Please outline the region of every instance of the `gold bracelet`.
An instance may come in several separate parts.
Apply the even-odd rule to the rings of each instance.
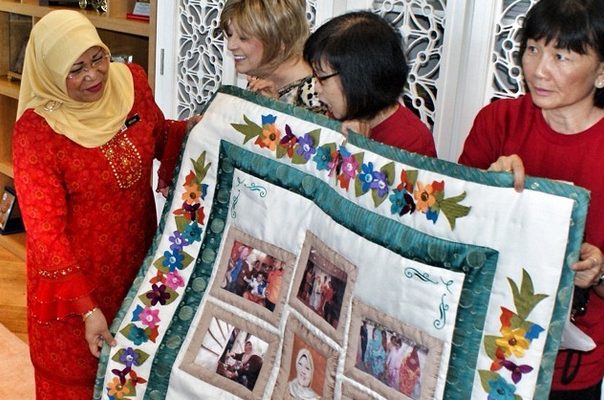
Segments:
[[[87,318],[91,316],[97,309],[97,307],[93,307],[92,309],[88,311],[83,314],[82,315],[82,320],[85,322]]]

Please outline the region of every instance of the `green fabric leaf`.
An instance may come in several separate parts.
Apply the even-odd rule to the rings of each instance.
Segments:
[[[497,358],[496,355],[496,351],[498,347],[496,344],[496,340],[499,337],[490,335],[485,335],[484,340],[484,345],[486,354],[488,355],[490,359],[494,360]]]
[[[377,190],[371,190],[372,194],[372,198],[375,206],[376,208],[384,202],[388,196],[388,191],[383,197],[379,197],[378,194]]]
[[[548,297],[546,294],[535,294],[532,279],[526,270],[523,268],[523,275],[520,289],[511,278],[507,278],[511,288],[517,313],[524,321],[539,302]]]
[[[481,380],[481,384],[485,392],[489,393],[491,388],[490,387],[489,381],[495,380],[500,376],[496,373],[488,370],[478,370],[479,375]]]
[[[244,144],[253,138],[259,136],[262,132],[262,127],[256,124],[252,121],[245,115],[243,117],[246,124],[239,124],[233,123],[230,125],[245,136],[244,140]]]
[[[380,168],[380,171],[386,175],[386,180],[388,184],[388,186],[392,186],[394,182],[395,169],[395,165],[394,162],[390,162]]]
[[[320,142],[320,135],[321,131],[320,129],[316,129],[306,133],[311,136],[313,140],[313,147],[317,147]]]
[[[184,255],[184,258],[182,262],[183,267],[180,269],[183,270],[185,269],[193,262],[194,258],[186,252],[182,251],[181,254]]]
[[[287,153],[287,147],[284,146],[280,144],[278,144],[276,148],[276,158],[279,159],[283,158]]]
[[[362,184],[359,178],[359,175],[357,174],[354,180],[355,186],[355,196],[358,197],[359,197],[365,194],[367,192],[362,190]]]
[[[304,157],[303,155],[298,154],[297,150],[301,147],[299,146],[301,145],[297,144],[294,147],[294,151],[293,156],[291,160],[292,163],[300,165],[305,164],[308,162]]]
[[[206,153],[205,151],[195,160],[191,159],[192,163],[194,167],[196,177],[196,181],[201,187],[201,184],[206,175],[211,163],[205,164]]]
[[[188,225],[189,221],[188,219],[183,216],[177,216],[175,218],[174,217],[177,228],[177,230],[182,233],[183,232],[185,231],[185,227]]]
[[[154,261],[153,265],[160,271],[165,274],[166,274],[169,272],[169,268],[168,267],[163,265],[163,263],[166,259],[166,257],[162,255],[161,257]]]
[[[455,228],[456,219],[458,218],[467,216],[471,209],[471,207],[458,204],[461,201],[466,198],[466,192],[463,192],[462,194],[442,200],[439,204],[440,208],[447,219],[453,231]]]

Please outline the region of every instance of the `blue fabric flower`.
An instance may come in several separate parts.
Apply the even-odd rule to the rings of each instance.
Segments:
[[[318,170],[329,170],[330,168],[329,164],[331,160],[331,153],[329,147],[325,146],[321,146],[323,147],[318,148],[316,154],[313,159],[316,164]]]
[[[525,338],[530,341],[537,338],[544,330],[540,325],[533,323],[527,331],[525,335]]]
[[[178,251],[175,250],[171,252],[169,251],[165,251],[164,254],[165,259],[163,260],[162,264],[164,267],[168,267],[170,272],[172,272],[177,269],[183,269],[183,264],[184,256]]]
[[[206,184],[202,184],[201,187],[201,199],[204,200],[207,194],[208,189],[208,185]]]
[[[307,133],[303,136],[298,137],[298,144],[299,146],[296,151],[298,155],[302,155],[307,162],[310,158],[316,151],[315,147],[313,145],[313,139],[311,135]]]
[[[192,243],[196,241],[200,241],[201,237],[202,230],[197,223],[193,221],[193,222],[187,225],[186,226],[183,233],[184,236],[189,243]]]
[[[135,345],[140,345],[148,341],[148,338],[144,330],[140,328],[133,325],[132,325],[130,330],[128,333],[128,339],[132,341]]]
[[[269,114],[267,115],[262,115],[261,119],[262,123],[262,126],[274,124],[275,123],[277,118],[275,115]]]
[[[490,380],[488,383],[490,388],[487,400],[515,400],[515,394],[516,386],[512,384],[507,383],[502,377],[498,376],[497,379]]]
[[[140,314],[144,309],[139,303],[135,309],[132,314],[133,314],[132,321],[139,321],[140,319]]]
[[[405,190],[399,190],[395,189],[390,196],[389,199],[392,203],[391,208],[391,214],[397,214],[401,216],[408,213],[410,214],[414,212],[416,207],[414,202],[413,197],[410,193]]]
[[[436,211],[431,208],[429,208],[426,212],[426,218],[431,221],[435,224],[439,216],[439,212],[437,209]]]
[[[363,192],[367,192],[370,188],[370,186],[373,181],[373,164],[374,163],[370,162],[368,164],[364,164],[364,162],[361,166],[361,172],[358,176],[359,179],[361,183],[361,188]]]

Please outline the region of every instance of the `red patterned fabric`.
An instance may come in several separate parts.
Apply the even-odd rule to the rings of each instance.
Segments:
[[[85,148],[52,131],[43,118],[28,109],[16,123],[13,138],[13,153],[16,190],[27,233],[28,321],[30,351],[36,373],[37,399],[91,399],[98,360],[91,355],[84,337],[84,326],[79,315],[97,305],[109,321],[113,319],[142,262],[156,229],[155,208],[150,181],[153,158],[176,158],[164,153],[168,132],[177,132],[180,140],[184,134],[186,122],[167,122],[155,103],[143,69],[131,64],[135,88],[135,102],[129,116],[138,115],[140,120],[99,148]]]

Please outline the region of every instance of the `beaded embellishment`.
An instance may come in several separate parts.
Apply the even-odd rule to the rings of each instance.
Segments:
[[[48,112],[52,112],[59,108],[60,107],[62,103],[54,100],[49,100],[43,107],[44,110]]]
[[[138,150],[134,144],[130,140],[125,133],[119,133],[107,143],[101,146],[100,150],[108,161],[119,186],[122,190],[131,187],[139,181],[142,175],[142,159]]]
[[[50,271],[44,270],[40,270],[38,273],[42,278],[53,279],[64,277],[71,273],[76,271],[79,270],[79,266],[71,266],[66,268],[58,270]]]

